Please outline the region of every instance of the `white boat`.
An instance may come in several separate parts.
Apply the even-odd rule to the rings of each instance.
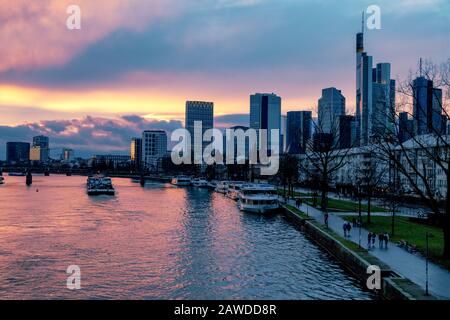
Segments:
[[[113,195],[115,194],[115,190],[112,184],[112,180],[108,177],[95,176],[93,177],[88,177],[87,182],[87,194],[91,196],[102,195]]]
[[[227,193],[227,196],[232,199],[237,201],[239,197],[239,193],[241,189],[241,186],[245,184],[245,182],[239,181],[232,181],[234,182],[230,182]]]
[[[183,176],[180,176],[172,178],[171,183],[172,184],[178,186],[190,186],[191,184],[191,179],[189,177]]]
[[[5,180],[3,176],[2,176],[0,176],[0,185],[6,183],[4,182]]]
[[[216,184],[215,191],[219,193],[226,194],[228,192],[229,182],[227,181],[221,181]]]
[[[271,185],[265,184],[245,184],[241,186],[239,194],[238,206],[241,211],[244,211],[263,214],[269,212],[279,209],[279,203],[277,191],[276,187]]]
[[[208,184],[208,181],[205,180],[200,178],[196,178],[191,181],[191,182],[194,187],[202,188],[206,188]]]

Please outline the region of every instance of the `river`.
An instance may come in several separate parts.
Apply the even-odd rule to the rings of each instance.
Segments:
[[[220,194],[203,189],[182,188],[160,183],[148,183],[144,188],[129,179],[112,179],[117,191],[116,196],[90,197],[86,195],[85,177],[34,176],[32,187],[25,187],[25,177],[10,177],[5,175],[6,184],[0,186],[0,299],[261,299],[374,299],[373,295],[365,290],[335,259],[314,244],[280,215],[264,216],[242,213],[236,207],[235,202]],[[66,288],[67,267],[75,264],[81,269],[81,290],[70,290]]]

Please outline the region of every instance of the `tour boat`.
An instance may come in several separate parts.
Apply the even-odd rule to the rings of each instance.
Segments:
[[[188,177],[183,176],[180,176],[172,178],[171,183],[172,184],[178,186],[190,186],[191,184],[191,179]]]
[[[0,185],[5,183],[4,180],[5,180],[3,176],[0,176]]]
[[[206,188],[208,184],[208,182],[206,180],[198,178],[196,178],[191,181],[191,182],[194,187],[202,188]]]
[[[244,211],[263,214],[269,212],[279,209],[279,203],[277,191],[276,187],[266,184],[245,184],[240,187],[238,206],[241,211]]]
[[[232,183],[231,181],[228,187],[227,196],[232,199],[234,200],[238,200],[240,190],[242,185],[246,183],[245,182],[239,181],[233,181]]]
[[[227,181],[219,181],[216,186],[216,192],[226,194],[228,191],[228,186],[229,182]]]
[[[87,194],[91,196],[100,195],[113,195],[115,194],[115,190],[112,184],[112,182],[111,178],[107,177],[93,176],[95,177],[88,177],[87,182]]]

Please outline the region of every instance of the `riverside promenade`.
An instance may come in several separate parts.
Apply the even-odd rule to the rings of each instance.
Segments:
[[[426,262],[425,258],[419,255],[410,253],[391,242],[388,245],[388,249],[379,249],[377,239],[375,247],[368,251],[374,256],[391,267],[393,271],[402,276],[409,279],[420,286],[425,290],[426,282]],[[440,299],[450,299],[450,272],[443,268],[429,261],[429,292]],[[329,212],[328,227],[335,232],[344,238],[343,225],[345,221],[338,215]],[[309,205],[303,204],[299,209],[321,224],[324,224],[323,212]],[[353,228],[350,237],[345,238],[359,245],[360,236],[359,233],[359,228]],[[368,231],[361,227],[361,246],[367,249],[367,243]],[[295,207],[295,201],[290,200],[289,204]]]

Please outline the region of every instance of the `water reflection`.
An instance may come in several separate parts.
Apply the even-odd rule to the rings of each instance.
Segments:
[[[24,177],[6,177],[6,184],[0,187],[0,298],[65,298],[210,299],[367,299],[372,298],[333,259],[314,245],[279,215],[265,216],[241,213],[232,200],[204,189],[180,188],[158,183],[148,183],[144,188],[128,179],[114,179],[117,195],[113,197],[88,197],[85,192],[85,178],[79,177],[51,176],[47,177],[35,177],[32,188],[25,188]],[[82,291],[69,291],[66,287],[66,267],[74,264],[79,265],[82,273]]]

